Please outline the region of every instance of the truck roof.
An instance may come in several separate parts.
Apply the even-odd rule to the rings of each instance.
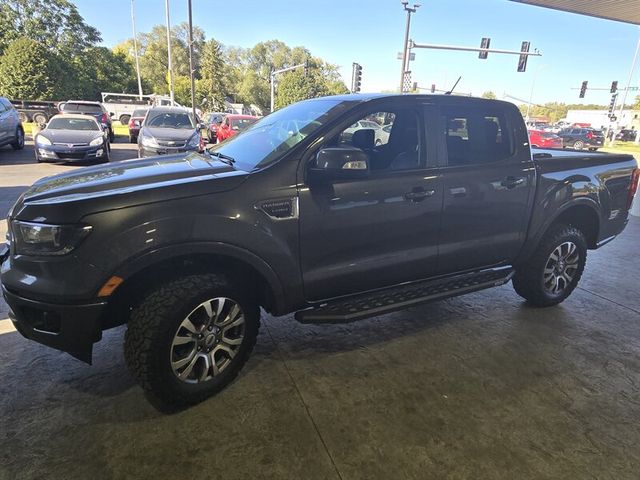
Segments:
[[[499,104],[513,108],[517,108],[513,103],[501,100],[457,95],[433,94],[426,94],[422,93],[414,94],[382,93],[366,93],[362,94],[349,94],[321,97],[306,101],[310,101],[331,99],[361,103],[378,99],[402,99],[413,98],[419,101],[429,100],[433,103],[441,103],[468,105],[469,103],[488,104]]]

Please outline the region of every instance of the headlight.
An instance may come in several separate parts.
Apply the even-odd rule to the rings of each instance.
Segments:
[[[14,247],[16,254],[29,255],[64,255],[72,251],[91,232],[92,227],[88,225],[51,225],[31,222],[13,221],[12,226]]]
[[[189,146],[199,146],[200,144],[200,138],[199,134],[194,134],[189,140],[187,144]]]
[[[95,146],[102,145],[103,141],[104,141],[102,137],[98,137],[91,141],[89,145],[91,146]]]
[[[52,143],[49,139],[41,135],[38,135],[36,139],[36,143],[39,145],[45,146],[47,145],[51,145]]]
[[[151,136],[143,136],[141,140],[142,145],[148,147],[157,147],[159,146],[155,138]]]

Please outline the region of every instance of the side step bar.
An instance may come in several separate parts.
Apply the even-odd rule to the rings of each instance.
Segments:
[[[295,318],[301,323],[342,323],[351,322],[404,309],[408,307],[446,298],[460,295],[505,284],[511,279],[515,272],[510,266],[504,268],[484,270],[477,272],[438,279],[410,283],[340,299],[319,305],[313,308],[299,311],[295,314]]]

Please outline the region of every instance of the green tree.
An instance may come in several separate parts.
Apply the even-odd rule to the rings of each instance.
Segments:
[[[138,48],[141,76],[155,93],[168,93],[169,89],[167,73],[168,69],[168,62],[166,28],[162,25],[155,25],[149,33],[142,33],[138,35]],[[189,76],[188,25],[184,22],[173,27],[171,31],[172,65],[175,87],[175,79],[181,76]],[[204,44],[204,32],[198,27],[194,27],[194,68],[198,76],[202,48]],[[133,40],[129,39],[115,46],[114,51],[123,53],[133,65],[134,53]]]
[[[200,79],[196,84],[197,102],[203,109],[210,111],[223,111],[225,99],[227,95],[227,88],[225,70],[225,66],[221,46],[216,40],[212,39],[205,43],[202,51],[202,55],[200,67]]]
[[[311,98],[322,96],[346,93],[348,92],[347,88],[339,78],[337,71],[337,67],[325,63],[319,59],[315,58],[308,61],[309,67],[306,74],[302,69],[294,70],[283,75],[277,86],[276,107],[281,108],[295,102]]]
[[[97,29],[86,24],[74,4],[67,0],[1,0],[0,5],[0,54],[15,40],[22,37],[36,39],[49,50],[65,58],[71,58],[78,53],[100,42],[101,36]]]
[[[26,38],[19,38],[7,46],[0,60],[0,93],[11,98],[42,100],[53,100],[64,98],[67,92],[64,86],[63,76],[60,59],[53,53],[48,50],[46,46],[34,40]]]
[[[640,95],[639,95],[635,97],[635,101],[632,107],[635,110],[640,110]]]
[[[497,98],[496,94],[492,91],[485,91],[481,96],[482,98],[491,99],[497,99]]]
[[[122,52],[115,52],[105,47],[92,47],[74,57],[69,74],[74,77],[74,81],[66,83],[75,85],[71,96],[91,100],[101,100],[100,93],[104,91],[125,93],[130,92],[137,92],[137,80],[134,68]]]

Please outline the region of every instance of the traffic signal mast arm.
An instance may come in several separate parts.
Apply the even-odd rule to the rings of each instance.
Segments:
[[[507,54],[533,56],[542,56],[542,53],[536,50],[533,52],[525,52],[513,50],[492,49],[488,49],[477,47],[455,46],[451,45],[429,44],[422,44],[416,43],[411,40],[410,43],[409,48],[420,48],[431,49],[452,50],[465,51]]]
[[[270,111],[272,112],[274,111],[275,89],[275,76],[282,73],[296,69],[300,68],[304,68],[306,74],[308,70],[308,60],[303,63],[299,64],[289,67],[277,70],[272,71],[270,75]]]

